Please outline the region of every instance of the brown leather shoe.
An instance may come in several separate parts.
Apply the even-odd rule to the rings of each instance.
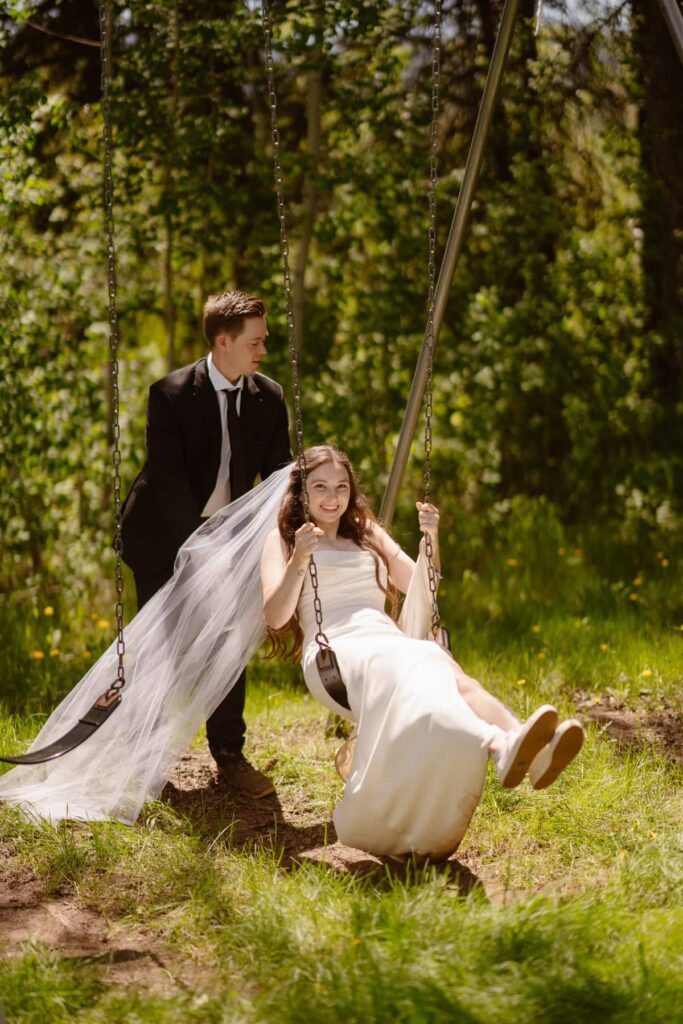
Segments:
[[[217,772],[219,780],[226,783],[236,790],[254,799],[260,799],[275,793],[275,788],[270,777],[255,768],[240,754],[220,754],[217,763]]]

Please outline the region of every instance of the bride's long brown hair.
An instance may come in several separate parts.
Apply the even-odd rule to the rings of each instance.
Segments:
[[[385,556],[371,535],[372,526],[376,521],[365,496],[361,491],[348,456],[333,445],[323,444],[308,448],[304,452],[306,475],[328,463],[336,463],[344,467],[348,475],[350,488],[348,505],[339,522],[338,536],[352,540],[359,548],[370,551],[375,559],[375,572],[377,584],[391,602],[391,613],[395,618],[397,610],[397,592],[389,580],[387,587],[383,584],[380,575],[380,564],[384,565],[388,573],[388,564]],[[286,557],[291,557],[295,544],[295,532],[306,522],[302,498],[302,485],[300,468],[297,462],[292,469],[289,487],[282,501],[278,515],[278,530],[285,543]],[[301,657],[303,636],[297,611],[288,623],[278,629],[268,627],[267,631],[271,646],[267,657],[278,657],[297,662]]]

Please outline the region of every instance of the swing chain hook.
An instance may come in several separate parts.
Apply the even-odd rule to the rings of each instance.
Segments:
[[[429,199],[428,270],[427,362],[425,396],[424,479],[424,503],[429,502],[431,489],[431,464],[432,442],[434,319],[436,280],[437,193],[438,171],[439,114],[440,98],[442,0],[435,0],[432,46],[431,79],[430,175]],[[432,635],[436,638],[440,625],[440,616],[437,597],[437,572],[434,562],[434,554],[431,536],[425,532],[425,552],[427,560],[428,582],[432,605]]]
[[[123,594],[124,589],[122,555],[120,419],[119,412],[119,366],[118,361],[119,333],[117,307],[117,285],[113,203],[113,152],[111,106],[111,74],[112,6],[110,0],[104,0],[100,5],[99,15],[101,42],[101,80],[103,123],[103,144],[104,212],[107,262],[111,405],[111,425],[115,520],[114,548],[116,557],[115,581],[116,585],[116,601],[115,608],[117,635],[116,648],[118,663],[116,678],[104,696],[108,698],[118,695],[125,684],[124,660],[125,648],[123,620],[124,613]]]
[[[311,522],[306,479],[306,466],[304,454],[303,420],[301,409],[301,391],[299,367],[299,357],[295,337],[291,274],[289,263],[289,245],[287,229],[279,130],[272,41],[272,21],[267,0],[261,0],[261,11],[264,35],[273,156],[280,238],[280,245],[286,304],[289,355],[292,375],[298,467],[301,481],[301,499],[306,524]],[[329,649],[329,642],[323,630],[322,607],[319,595],[319,583],[315,561],[312,555],[309,560],[309,572],[314,596],[313,600],[317,631],[315,638],[320,649]]]

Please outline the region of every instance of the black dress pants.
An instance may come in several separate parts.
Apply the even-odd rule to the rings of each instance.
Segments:
[[[240,753],[243,747],[246,729],[244,713],[246,686],[246,672],[244,670],[233,687],[207,720],[206,726],[208,745],[214,759],[220,762],[221,756]],[[145,575],[134,573],[136,587],[138,610],[173,576],[173,562],[162,570],[154,574]]]

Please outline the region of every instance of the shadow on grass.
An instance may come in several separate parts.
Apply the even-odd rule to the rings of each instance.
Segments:
[[[335,834],[332,823],[317,823],[309,825],[299,825],[285,819],[282,807],[277,796],[273,795],[257,800],[239,793],[229,787],[211,779],[191,789],[180,789],[172,782],[168,782],[159,798],[192,824],[194,832],[212,846],[220,845],[235,849],[267,849],[285,863],[307,849],[325,843],[327,836]]]
[[[161,794],[161,800],[190,823],[194,832],[207,842],[209,848],[219,845],[232,849],[254,851],[266,851],[278,861],[283,869],[292,871],[314,866],[336,875],[365,880],[375,888],[388,888],[397,883],[419,884],[436,878],[463,897],[476,890],[485,896],[484,884],[468,867],[454,859],[432,862],[425,858],[415,857],[398,858],[377,856],[345,846],[338,841],[332,821],[301,825],[285,818],[280,800],[275,794],[257,801],[211,779],[194,789],[181,789],[169,781]]]

